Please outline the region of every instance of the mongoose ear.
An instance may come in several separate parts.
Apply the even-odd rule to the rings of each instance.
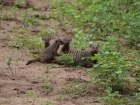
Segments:
[[[90,44],[90,47],[92,47],[92,44]]]
[[[98,47],[100,47],[99,43],[98,42]]]
[[[42,38],[42,41],[46,40],[44,39],[46,38]]]

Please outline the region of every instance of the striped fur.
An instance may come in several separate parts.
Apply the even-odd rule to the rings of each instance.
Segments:
[[[70,54],[71,54],[74,62],[74,65],[78,65],[87,67],[91,67],[95,64],[94,63],[91,59],[92,55],[93,57],[95,53],[96,55],[98,52],[99,45],[92,44],[91,46],[90,44],[90,48],[86,50],[71,50],[67,53]],[[61,55],[64,56],[62,60],[63,61],[61,62],[66,62],[65,58],[67,57],[67,54],[63,54],[65,55]],[[58,58],[57,56],[56,61],[60,63],[61,61],[61,60],[57,61],[57,58],[58,60],[61,56],[59,57]]]

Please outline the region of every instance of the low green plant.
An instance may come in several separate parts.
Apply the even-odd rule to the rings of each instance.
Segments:
[[[33,105],[35,105],[35,101],[40,102],[40,105],[45,105],[43,104],[50,105],[54,105],[54,103],[52,101],[39,98],[33,91],[30,90],[28,91],[27,92],[24,96],[33,98],[31,99],[33,100],[29,102]]]
[[[25,96],[32,97],[33,101],[32,99],[32,105],[34,105],[36,100],[37,100],[38,96],[32,91],[31,90],[27,91],[27,93],[25,95]]]
[[[6,12],[2,15],[1,19],[4,20],[8,20],[8,12]]]
[[[54,31],[52,30],[41,29],[38,34],[43,37],[47,37],[54,33]]]
[[[50,19],[50,16],[46,14],[43,14],[39,17],[42,19]]]
[[[14,14],[14,18],[18,17],[16,16],[18,12],[18,8],[14,6],[12,7],[12,11]]]
[[[73,98],[77,98],[81,96],[85,96],[87,94],[88,90],[88,85],[83,83],[69,83],[65,84],[62,88],[61,94],[71,94],[69,95]]]
[[[11,56],[9,57],[8,58],[7,64],[9,68],[13,75],[14,75],[14,74],[12,70],[11,65],[12,57]]]
[[[119,43],[117,38],[112,36],[112,37],[110,36],[107,38],[108,42],[104,43],[103,47],[102,45],[102,50],[97,54],[95,55],[97,58],[99,62],[98,64],[94,65],[94,67],[89,70],[90,73],[94,72],[91,78],[93,82],[97,82],[103,85],[105,89],[106,88],[110,87],[114,90],[112,91],[118,91],[123,92],[129,85],[129,79],[127,77],[129,74],[129,70],[131,69],[132,65],[131,61],[129,59],[126,55],[123,55],[124,52],[122,51],[120,51],[120,47],[118,47],[118,45]]]
[[[117,105],[118,101],[118,100],[121,96],[118,91],[114,91],[116,92],[112,93],[112,88],[108,87],[105,91],[106,94],[107,95],[99,99],[104,103],[106,103],[106,105]]]
[[[73,59],[72,54],[67,54],[61,53],[62,56],[56,58],[56,61],[67,66],[74,65],[74,63]]]
[[[0,10],[2,13],[3,4],[0,3]]]
[[[44,81],[46,88],[46,92],[47,94],[51,92],[53,90],[53,86],[50,82],[49,76],[46,74],[45,73],[45,77]]]
[[[127,0],[122,1],[118,0],[108,1],[108,2],[104,0],[84,0],[80,1],[76,0],[72,0],[68,2],[65,0],[54,0],[50,6],[49,6],[52,11],[57,13],[56,15],[60,17],[58,18],[65,19],[72,25],[77,28],[84,31],[86,33],[91,34],[93,38],[95,37],[99,39],[103,40],[108,36],[116,35],[121,38],[125,39],[125,44],[131,46],[131,47],[135,45],[138,50],[140,47],[139,42],[140,34],[139,36],[140,31],[139,31],[138,27],[140,27],[140,12],[139,14],[140,6],[140,1],[138,0],[131,0],[127,1]],[[127,8],[130,7],[132,8]]]
[[[43,104],[49,105],[53,105],[55,104],[51,101],[47,100],[42,99],[44,100],[41,100],[41,105],[45,105]]]
[[[135,58],[132,62],[135,67],[135,71],[133,72],[132,76],[136,77],[136,80],[139,81],[140,81],[140,64],[139,66],[140,62],[140,58]],[[136,57],[136,54],[135,55]]]
[[[28,25],[32,25],[32,29],[33,28],[39,24],[40,22],[41,21],[37,18],[33,18],[29,17],[31,18],[26,18],[26,20],[24,18],[24,22],[25,26]],[[26,17],[26,15],[24,16]]]
[[[18,64],[19,58],[16,58],[16,62],[18,66]]]
[[[71,46],[77,49],[81,49],[79,50],[87,48],[87,44],[89,47],[89,45],[94,42],[90,41],[93,35],[89,34],[85,34],[82,32],[83,31],[78,28],[75,28],[74,31],[75,32],[75,36],[73,38],[73,44],[72,42]]]
[[[106,95],[100,98],[99,98],[103,104],[108,105],[139,105],[140,99],[140,93],[134,93],[134,95],[132,96],[127,97],[120,94],[119,93],[118,91],[112,92],[113,91],[112,88],[108,87],[105,91],[105,93]]]
[[[17,48],[22,48],[26,46],[27,47],[31,50],[32,50],[36,49],[40,51],[43,47],[43,43],[42,38],[40,38],[36,36],[32,37],[29,35],[29,31],[27,30],[18,30],[20,31],[16,31],[15,36],[15,40],[10,40],[8,43],[9,46],[13,46]]]
[[[59,96],[58,96],[56,100],[60,102],[63,100],[62,97],[62,95],[61,95]]]
[[[23,21],[24,27],[28,28],[26,27],[30,25],[31,25],[31,28],[36,28],[34,27],[40,24],[40,19],[32,17],[30,14],[30,12],[33,12],[33,8],[28,8],[25,12],[23,16],[22,23]]]
[[[15,1],[14,5],[17,6],[21,6],[25,4],[26,3],[25,0],[15,0]]]
[[[50,64],[46,66],[47,72],[48,74],[49,70],[49,69],[56,68],[56,65],[52,64]]]

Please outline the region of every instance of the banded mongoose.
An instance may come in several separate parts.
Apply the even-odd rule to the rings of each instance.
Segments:
[[[44,49],[48,47],[50,44],[51,38],[49,37],[45,37],[47,38],[42,38],[42,41],[44,41]]]
[[[30,60],[25,64],[28,65],[32,63],[37,61],[42,63],[51,61],[54,57],[54,56],[58,56],[59,54],[58,55],[57,51],[59,48],[59,46],[64,44],[64,42],[60,39],[59,39],[55,40],[55,42],[53,44],[46,48],[40,53],[38,58],[31,60]]]
[[[99,47],[99,45],[97,44],[91,44],[89,49],[85,50],[71,50],[67,53],[72,55],[70,56],[73,58],[74,64],[75,65],[77,66],[78,65],[86,67],[93,67],[94,64],[97,63],[97,60],[92,61],[91,58],[93,56],[98,53]],[[66,59],[65,59],[67,55],[66,53],[63,57],[63,55],[59,57],[56,57],[56,59],[57,63],[62,64],[59,62],[66,62]]]
[[[72,40],[71,38],[67,38],[67,37],[63,39],[64,44],[61,50],[63,52],[66,54],[67,53],[70,51],[70,44]]]
[[[49,37],[45,37],[47,38],[42,38],[42,41],[44,41],[44,49],[48,47],[50,44],[51,38]],[[41,52],[37,50],[30,52],[34,54],[39,54]]]

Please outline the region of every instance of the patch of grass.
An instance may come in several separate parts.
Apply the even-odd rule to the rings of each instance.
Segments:
[[[0,3],[0,10],[2,13],[3,4]]]
[[[60,102],[63,100],[62,95],[58,96],[56,100]]]
[[[27,91],[27,92],[24,96],[33,98],[32,99],[32,101],[30,103],[33,105],[35,105],[35,101],[40,102],[40,105],[45,104],[50,105],[54,105],[52,101],[39,98],[35,93],[36,92],[31,91]]]
[[[34,105],[36,100],[37,100],[38,96],[32,91],[27,91],[27,94],[26,92],[25,96],[30,97],[32,97],[33,101],[32,99],[32,105]]]
[[[13,71],[11,67],[12,56],[11,58],[11,56],[9,57],[8,58],[7,64],[9,68],[13,75],[14,75]]]
[[[112,92],[112,90],[109,86],[108,89],[105,90],[106,94],[107,95],[100,98],[101,102],[107,105],[125,105],[129,103],[130,105],[138,105],[140,101],[140,93],[135,93],[134,96],[125,97],[125,96],[120,95],[118,91]],[[135,104],[134,103],[135,101]]]
[[[35,36],[33,37],[29,35],[31,33],[27,30],[20,30],[18,31],[13,31],[14,34],[15,32],[15,39],[9,41],[8,44],[9,46],[13,46],[17,48],[22,48],[26,47],[27,49],[27,46],[30,50],[39,49],[37,50],[43,49],[43,42],[41,37]]]
[[[50,64],[46,66],[47,72],[48,74],[49,70],[49,69],[56,68],[56,65],[52,64]]]
[[[15,5],[16,6],[20,6],[25,5],[26,1],[25,3],[25,0],[15,0],[14,6]]]
[[[74,65],[74,63],[73,59],[72,54],[61,54],[61,56],[56,58],[56,61],[61,64],[63,64],[67,66]]]
[[[88,91],[88,85],[83,83],[69,83],[65,84],[62,88],[60,93],[63,94],[68,94],[73,98],[77,98],[82,96],[82,97],[86,95]]]
[[[53,86],[50,82],[49,76],[46,74],[45,73],[45,77],[44,81],[46,88],[46,92],[47,94],[51,92],[53,90]]]
[[[140,45],[139,44],[140,35],[139,34],[140,32],[138,27],[140,27],[140,12],[139,14],[140,8],[140,0],[126,0],[122,1],[118,0],[113,0],[109,1],[103,0],[80,0],[82,1],[76,0],[67,1],[65,0],[60,0],[58,1],[54,0],[50,7],[51,10],[56,13],[56,15],[61,21],[59,22],[67,21],[73,26],[75,31],[73,39],[72,48],[80,49],[84,49],[90,44],[96,41],[100,42],[100,48],[99,53],[95,55],[92,59],[98,58],[98,64],[94,65],[94,67],[89,70],[89,74],[91,75],[91,79],[93,83],[101,84],[103,90],[107,90],[109,87],[113,90],[106,96],[112,100],[109,96],[121,98],[118,96],[124,93],[126,89],[131,87],[132,83],[136,84],[132,90],[134,92],[134,88],[138,89],[137,84],[139,85],[140,76],[139,75],[140,71],[139,60],[140,55],[139,54]],[[132,72],[135,78],[134,82],[130,81],[128,77]],[[120,91],[117,93],[114,91]],[[116,101],[118,99],[112,99]],[[111,104],[110,102],[107,104]],[[129,96],[126,97],[129,98]]]
[[[1,17],[2,20],[8,20],[9,19],[8,12],[5,12]]]

